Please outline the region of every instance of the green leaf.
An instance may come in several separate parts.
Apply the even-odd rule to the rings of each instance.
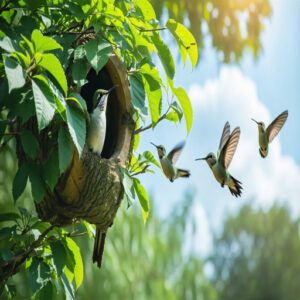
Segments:
[[[90,238],[88,239],[93,239],[95,236],[95,225],[93,225],[84,220],[81,220],[81,221],[85,228],[88,236]]]
[[[167,76],[171,79],[173,79],[175,74],[175,66],[173,58],[168,46],[165,44],[158,33],[154,33],[151,38],[158,52],[158,55],[163,66]]]
[[[133,184],[133,180],[131,176],[129,175],[127,170],[123,168],[120,168],[120,172],[122,183],[124,190],[125,195],[129,204],[130,204],[134,201],[135,197],[135,193]]]
[[[156,20],[156,15],[154,10],[151,4],[148,0],[136,0],[134,1],[136,6],[140,11],[143,17],[144,21],[155,20]]]
[[[149,199],[146,191],[144,187],[143,187],[138,179],[134,178],[133,180],[134,188],[139,200],[141,207],[144,224],[146,224],[147,220],[149,216],[150,206]]]
[[[131,96],[132,102],[136,110],[137,109],[138,110],[141,117],[141,118],[145,118],[148,114],[148,110],[146,104],[146,98],[145,91],[141,75],[137,74],[134,74],[129,77],[130,82],[130,86]]]
[[[84,59],[80,60],[76,60],[72,65],[72,77],[74,82],[79,88],[83,86],[87,81],[86,77],[88,73],[89,69],[89,67],[87,63]]]
[[[169,19],[166,25],[174,37],[179,47],[182,58],[185,64],[186,60],[186,53],[189,55],[193,69],[196,65],[198,60],[198,48],[195,39],[189,30],[183,25],[179,23],[172,19]]]
[[[29,131],[27,130],[23,130],[21,133],[21,141],[23,149],[27,156],[31,158],[31,159],[35,159],[39,151],[39,145],[37,140],[33,134]]]
[[[70,163],[71,162],[73,149],[72,143],[69,132],[68,131],[66,127],[62,126],[61,126],[59,130],[58,136],[58,140],[59,160],[59,169],[61,174],[66,170]]]
[[[179,87],[180,88],[175,88],[173,82],[174,81],[168,80],[168,82],[170,86],[173,93],[177,98],[183,111],[184,117],[185,117],[187,133],[189,133],[191,129],[193,120],[193,112],[191,103],[189,98],[187,94],[183,88]]]
[[[50,269],[48,265],[45,262],[41,261],[34,257],[31,265],[29,268],[29,281],[31,286],[32,294],[36,293],[36,292],[42,288],[48,283],[50,275]]]
[[[102,41],[97,39],[93,39],[88,42],[85,46],[86,54],[86,56],[88,60],[94,69],[97,73],[104,67],[112,53],[112,48],[110,44],[105,41]]]
[[[145,151],[143,154],[144,157],[150,162],[155,165],[159,168],[161,168],[159,163],[158,162],[155,158],[153,154],[149,151]]]
[[[43,35],[39,30],[36,29],[32,32],[31,39],[34,45],[35,51],[36,52],[45,52],[54,50],[59,49],[63,49],[61,45],[59,44],[53,39],[49,37]]]
[[[149,64],[146,64],[142,66],[141,71],[144,85],[148,100],[148,101],[152,123],[154,126],[155,124],[159,118],[161,113],[162,101],[161,80],[157,69],[153,68],[151,68]]]
[[[166,115],[166,119],[173,122],[178,123],[176,122],[180,121],[178,114],[176,111],[173,110],[171,111]]]
[[[43,300],[54,299],[56,297],[55,292],[55,287],[50,280],[39,290],[34,298],[36,300]]]
[[[6,51],[9,52],[14,52],[16,51],[16,47],[13,41],[7,36],[5,36],[0,42],[0,48],[1,48]]]
[[[65,276],[64,272],[60,278],[63,284],[66,300],[75,300],[75,293],[74,289],[72,285],[69,281],[66,275]]]
[[[60,62],[54,54],[48,53],[49,54],[44,54],[42,55],[42,59],[37,64],[49,72],[56,80],[57,81],[64,92],[66,96],[68,92],[67,80],[66,79],[65,73]]]
[[[84,45],[81,45],[77,47],[74,52],[74,61],[80,60],[84,58],[86,54],[86,53]]]
[[[33,198],[37,203],[41,201],[43,198],[45,194],[45,190],[44,183],[42,178],[41,169],[37,166],[33,164],[32,164],[29,169],[29,177],[31,184],[31,190]]]
[[[112,48],[110,44],[109,43],[94,39],[95,40],[90,40],[85,46],[86,53],[86,57],[92,66],[94,70],[98,73],[106,64],[109,58],[112,54]]]
[[[67,116],[68,128],[74,144],[78,152],[79,156],[80,156],[84,147],[86,136],[86,122],[83,113],[77,108],[70,105],[67,105],[66,110]]]
[[[88,111],[87,110],[87,107],[86,102],[79,93],[71,93],[67,99],[68,100],[72,100],[76,102],[81,110],[84,112]]]
[[[36,112],[39,132],[40,131],[45,128],[50,123],[53,118],[55,111],[55,100],[45,77],[41,75],[35,75],[32,81],[32,86],[34,98]]]
[[[20,88],[24,86],[26,82],[26,76],[24,71],[21,65],[16,61],[9,56],[4,55],[4,65],[9,87],[9,93],[14,89],[16,89]]]
[[[70,238],[66,238],[66,244],[68,248],[73,254],[75,262],[74,272],[76,287],[76,289],[78,289],[82,283],[83,279],[84,272],[83,271],[83,264],[81,255],[80,250],[77,244]]]
[[[50,243],[50,246],[52,253],[54,265],[55,265],[58,276],[62,276],[61,275],[66,264],[67,258],[67,254],[64,246],[62,242],[60,241],[55,241]]]
[[[9,221],[15,221],[15,220],[20,218],[19,214],[15,213],[3,213],[1,214],[0,215],[0,222]]]
[[[16,174],[14,178],[12,189],[13,197],[15,202],[17,201],[20,196],[23,192],[26,186],[29,174],[29,167],[27,163],[23,163],[18,169]]]
[[[58,150],[56,150],[51,152],[45,164],[42,169],[43,175],[43,177],[45,181],[48,185],[53,192],[53,190],[57,182],[60,175],[59,167],[58,154]]]
[[[78,5],[74,3],[70,2],[71,3],[66,3],[65,6],[69,9],[73,16],[74,16],[79,20],[81,20],[85,18],[85,15],[80,5]]]

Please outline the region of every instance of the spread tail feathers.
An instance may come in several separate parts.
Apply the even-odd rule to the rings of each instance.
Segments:
[[[267,152],[263,152],[261,148],[259,148],[259,152],[262,158],[265,158],[267,156]]]
[[[182,169],[178,169],[178,177],[186,177],[186,178],[190,177],[190,171]]]
[[[232,179],[234,183],[234,187],[229,187],[229,189],[232,195],[234,195],[236,197],[240,197],[242,192],[242,183],[233,177],[231,175],[231,179]]]
[[[106,235],[106,232],[104,232],[97,228],[96,233],[94,246],[93,255],[93,263],[95,263],[96,262],[98,267],[100,268],[101,266],[103,253],[104,251],[104,247]]]

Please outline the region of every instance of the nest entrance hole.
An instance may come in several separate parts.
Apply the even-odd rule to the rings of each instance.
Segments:
[[[109,159],[113,156],[116,150],[118,140],[119,136],[119,122],[121,115],[120,103],[116,89],[122,88],[118,86],[115,90],[110,93],[107,104],[107,108],[106,115],[107,121],[106,134],[104,146],[101,155],[101,157]],[[108,90],[114,85],[109,73],[106,67],[105,67],[97,73],[92,69],[88,72],[87,79],[88,81],[81,89],[80,95],[86,100],[88,111],[90,114],[93,110],[92,103],[94,92],[98,89],[103,89]]]

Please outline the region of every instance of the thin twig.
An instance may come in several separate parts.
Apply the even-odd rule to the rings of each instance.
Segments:
[[[11,135],[7,140],[0,144],[0,153],[3,148],[4,150],[4,148],[8,143],[14,136],[15,135]]]
[[[9,133],[4,133],[0,134],[0,136],[11,136],[12,134],[12,136],[16,135],[20,135],[20,132],[7,132]]]
[[[10,10],[11,8],[8,7],[10,3],[10,1],[9,1],[5,2],[5,3],[0,9],[0,13],[2,13],[2,12]]]
[[[158,28],[148,29],[143,29],[139,28],[138,30],[141,32],[152,32],[165,30],[168,28],[166,27],[162,27]]]
[[[134,133],[134,134],[138,134],[142,132],[151,128],[152,128],[156,127],[158,123],[165,119],[167,115],[171,108],[172,104],[172,102],[171,102],[168,107],[168,108],[164,114],[160,117],[154,125],[150,124],[144,127],[141,127],[135,130]]]

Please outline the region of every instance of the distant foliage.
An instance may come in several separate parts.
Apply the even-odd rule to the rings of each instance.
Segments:
[[[293,218],[290,211],[286,208],[275,205],[267,211],[254,209],[249,206],[244,206],[236,216],[229,217],[225,222],[223,232],[215,238],[212,260],[215,271],[214,278],[215,286],[221,299],[227,300],[238,299],[248,300],[257,299],[268,299],[277,300],[286,299],[295,300],[299,298],[300,290],[299,282],[300,262],[300,249],[299,218]]]
[[[173,18],[180,22],[189,25],[187,26],[193,34],[198,44],[200,51],[200,58],[206,36],[212,41],[212,45],[220,55],[219,56],[220,61],[227,63],[240,61],[244,53],[247,49],[251,51],[254,57],[257,58],[262,48],[261,39],[261,35],[264,29],[264,23],[266,19],[271,17],[272,11],[271,5],[269,0],[256,0],[246,1],[234,0],[230,1],[208,0],[160,0],[162,1],[150,0],[160,19],[164,19],[164,12],[167,11],[169,18]]]

